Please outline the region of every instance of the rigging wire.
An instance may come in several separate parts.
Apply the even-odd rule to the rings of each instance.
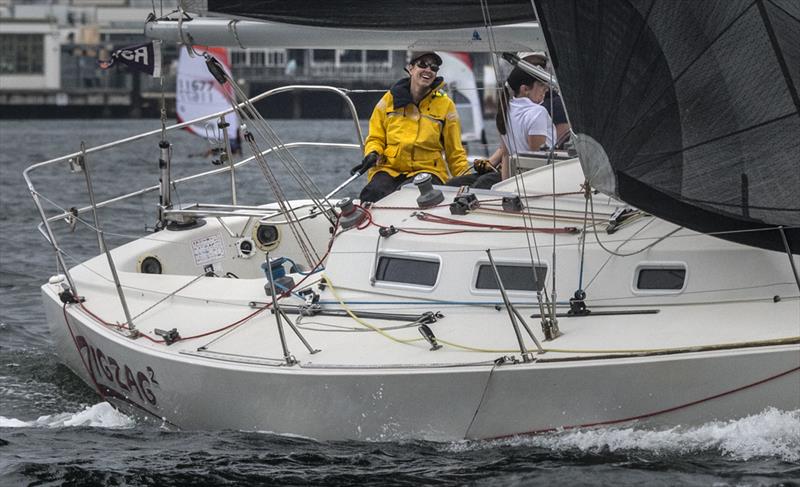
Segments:
[[[800,336],[790,336],[773,339],[723,343],[710,345],[652,348],[606,349],[579,349],[557,348],[544,348],[544,352],[571,354],[632,354],[636,355],[651,354],[683,353],[734,348],[746,346],[762,346],[800,343]],[[341,298],[333,284],[327,276],[322,276],[324,281],[339,304],[353,320],[366,327],[397,343],[408,344],[421,341],[423,338],[407,339],[400,339],[391,335],[378,326],[371,324],[360,318],[351,310],[345,301]],[[454,348],[471,352],[494,353],[514,353],[519,352],[519,348],[511,349],[497,349],[472,346],[445,340],[438,336],[436,341]]]
[[[543,278],[541,286],[536,285],[537,300],[540,304],[540,313],[542,317],[549,315],[555,320],[555,295],[551,303],[548,297],[546,285]],[[531,266],[534,281],[538,283],[539,279],[536,263],[542,261],[539,251],[536,236],[526,232],[526,238],[528,246]],[[490,16],[487,0],[481,0],[481,6],[485,28],[487,29],[490,47],[492,53],[497,53],[497,48]],[[508,97],[514,94],[507,92],[507,83],[503,82],[498,110],[502,110],[501,116],[508,118],[506,105],[503,101],[504,96],[508,102]],[[513,175],[518,195],[527,195],[524,178],[519,173],[519,167],[517,167],[517,174]],[[505,123],[508,134],[508,152],[505,157],[509,159],[508,163],[509,167],[514,136],[514,130],[510,123]],[[496,55],[491,57],[495,77],[499,82],[499,62]],[[533,226],[533,217],[525,225]],[[552,263],[553,275],[555,274],[555,262]],[[554,256],[555,254],[555,234],[554,236]],[[536,256],[535,261],[533,254],[535,250]],[[555,183],[552,192],[555,193]],[[531,247],[531,238],[534,243]],[[544,318],[541,323],[545,325]],[[553,208],[555,213],[555,202]]]
[[[333,224],[333,217],[329,214],[334,212],[332,204],[316,185],[291,152],[283,143],[280,138],[271,126],[261,115],[246,95],[227,73],[220,69],[221,74],[232,88],[234,95],[224,93],[230,104],[243,120],[252,122],[251,125],[260,138],[271,143],[275,154],[284,167],[328,220]],[[250,146],[252,151],[282,210],[288,217],[290,229],[302,250],[309,266],[319,258],[312,241],[299,221],[292,206],[286,204],[288,199],[283,192],[281,186],[258,146],[255,136],[246,124],[244,136]],[[212,56],[206,54],[208,62],[217,62]],[[241,103],[236,103],[237,98],[242,99]]]
[[[588,222],[588,208],[591,189],[590,190],[588,179],[585,182],[585,199],[584,206],[583,227],[580,236],[580,258],[579,279],[577,289],[579,291],[583,290],[583,280],[585,257],[585,253],[586,233]],[[593,227],[593,231],[596,232],[596,227]]]

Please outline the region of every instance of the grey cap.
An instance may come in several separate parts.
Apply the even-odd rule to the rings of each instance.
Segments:
[[[421,58],[428,56],[435,58],[436,62],[441,66],[443,62],[441,57],[435,52],[431,51],[413,51],[410,55],[408,64],[413,64]]]
[[[543,51],[534,51],[532,52],[518,52],[517,55],[518,59],[524,60],[533,64],[542,65],[546,65],[548,60],[547,54]]]

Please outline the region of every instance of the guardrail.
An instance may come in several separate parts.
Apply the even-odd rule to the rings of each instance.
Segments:
[[[119,291],[120,300],[128,321],[128,330],[135,330],[130,318],[121,284],[115,270],[113,260],[104,241],[102,226],[97,215],[97,210],[145,194],[179,184],[193,181],[224,173],[231,173],[232,205],[211,205],[195,204],[192,208],[180,209],[160,207],[160,212],[168,211],[170,216],[184,216],[195,217],[205,215],[219,217],[253,211],[253,206],[236,205],[236,189],[235,170],[256,161],[256,155],[244,159],[227,166],[175,179],[167,172],[167,181],[160,185],[153,185],[100,201],[95,201],[87,159],[88,155],[114,149],[129,143],[187,127],[191,125],[217,119],[224,122],[224,117],[236,111],[232,108],[184,122],[146,132],[127,138],[89,148],[82,147],[80,151],[31,165],[23,171],[24,179],[42,221],[37,228],[54,250],[59,271],[65,275],[73,295],[77,297],[77,289],[64,259],[65,253],[60,246],[51,223],[64,220],[76,221],[80,215],[91,211],[94,221],[94,227],[101,253],[106,253],[115,283]],[[42,203],[43,199],[49,201],[34,185],[32,175],[35,171],[61,163],[69,163],[71,167],[86,171],[86,179],[91,205],[67,210],[59,208],[62,212],[49,216]],[[356,109],[346,90],[330,86],[312,85],[291,85],[266,91],[250,99],[249,104],[278,94],[292,91],[307,92],[328,92],[343,98],[353,119],[357,143],[307,142],[292,142],[270,147],[260,153],[260,157],[277,151],[294,148],[320,147],[358,150],[363,154],[364,140]],[[240,103],[237,108],[242,108],[247,103]]]

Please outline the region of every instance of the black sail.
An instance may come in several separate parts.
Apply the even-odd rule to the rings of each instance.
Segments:
[[[584,170],[595,187],[666,220],[706,233],[724,232],[719,237],[753,246],[781,251],[785,249],[779,228],[783,226],[792,253],[800,253],[800,17],[800,0],[614,0],[534,0],[578,145]]]
[[[375,29],[414,30],[442,29],[483,26],[487,22],[496,25],[535,20],[533,16],[533,7],[530,0],[438,0],[315,0],[297,1],[275,0],[251,0],[243,1],[207,0],[208,11],[226,16],[245,17],[251,19],[321,27]]]

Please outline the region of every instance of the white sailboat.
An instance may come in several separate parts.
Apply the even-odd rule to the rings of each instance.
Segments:
[[[751,194],[740,206],[752,215],[744,225],[714,192],[699,189],[688,170],[681,176],[693,193],[667,192],[660,179],[675,160],[643,172],[623,166],[651,154],[653,125],[644,123],[636,146],[622,124],[609,134],[605,120],[652,119],[646,109],[656,107],[659,121],[692,123],[694,115],[712,107],[690,97],[691,86],[664,90],[656,83],[604,87],[586,73],[585,83],[621,96],[635,91],[621,106],[580,108],[591,91],[574,96],[579,70],[599,59],[590,53],[566,62],[570,33],[547,31],[548,22],[574,26],[578,21],[561,1],[536,1],[577,139],[580,158],[560,160],[520,174],[489,189],[460,194],[456,188],[409,185],[366,209],[322,195],[289,149],[323,143],[278,141],[270,125],[245,103],[237,111],[247,121],[251,157],[205,174],[230,173],[235,196],[235,171],[248,164],[259,167],[268,185],[281,164],[309,194],[257,206],[196,204],[173,204],[171,188],[192,183],[197,177],[174,178],[169,174],[169,145],[162,142],[162,184],[67,212],[45,211],[33,172],[69,161],[83,169],[92,195],[90,162],[117,145],[108,144],[31,166],[25,174],[43,220],[42,232],[54,248],[60,269],[42,288],[44,306],[61,360],[117,408],[182,428],[260,430],[326,439],[488,438],[597,425],[688,425],[749,415],[770,407],[786,410],[800,409],[800,286],[796,272],[799,222],[785,196],[797,174],[758,174],[770,183],[772,195]],[[541,32],[529,23],[500,27],[484,24],[485,14],[477,4],[458,9],[451,31],[434,24],[392,33],[370,29],[364,22],[410,22],[414,14],[368,19],[340,6],[336,18],[318,14],[304,26],[265,24],[257,21],[157,20],[147,23],[147,35],[173,41],[191,37],[196,44],[253,45],[261,39],[312,48],[322,41],[384,38],[387,46],[406,49],[422,45],[444,50],[540,50]],[[161,230],[110,250],[105,244],[97,209],[159,190]],[[77,265],[67,266],[54,227],[66,219],[93,221],[101,253]],[[617,27],[627,31],[638,18],[658,41],[658,16],[640,15],[633,9]],[[780,115],[769,137],[782,143],[792,140],[781,123],[797,123],[797,106],[791,116]],[[493,12],[493,19],[527,20],[523,3]],[[331,150],[346,150],[358,159],[363,138],[357,122],[355,144],[324,144]],[[697,18],[703,5],[691,4],[682,9],[660,8],[658,13]],[[784,82],[774,81],[776,104],[793,99]],[[664,106],[650,87],[679,98],[677,109]],[[724,162],[711,151],[700,158],[709,172]],[[614,59],[638,68],[638,52]],[[142,135],[163,138],[180,125]],[[676,203],[687,209],[676,224],[673,217]],[[245,14],[258,19],[262,14],[256,2]],[[595,10],[622,8],[615,3],[600,2]],[[758,9],[726,21],[735,26]],[[324,89],[347,97],[343,90],[319,87],[285,89]],[[438,190],[444,202],[427,204]],[[697,222],[718,225],[705,232]],[[619,35],[625,47],[638,45]],[[764,52],[777,52],[768,41]]]

